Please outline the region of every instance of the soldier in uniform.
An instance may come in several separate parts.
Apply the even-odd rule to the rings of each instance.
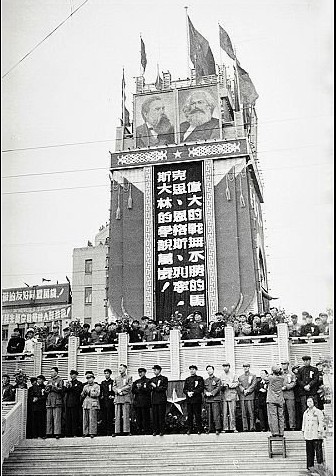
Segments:
[[[311,358],[308,354],[302,357],[304,365],[299,369],[297,376],[297,383],[300,389],[301,413],[303,414],[306,410],[307,404],[306,406],[307,397],[310,396],[314,398],[314,401],[317,401],[317,393],[319,382],[319,378],[318,369],[310,365],[311,363]]]
[[[79,373],[75,370],[70,370],[70,380],[66,382],[64,389],[65,395],[64,401],[65,411],[65,426],[66,436],[79,436],[80,427],[82,422],[81,415],[81,393],[83,389],[83,384],[77,378]]]
[[[134,396],[134,400],[133,405],[135,410],[138,429],[139,433],[144,434],[149,434],[150,428],[150,418],[151,398],[151,394],[152,388],[150,379],[146,377],[146,368],[139,368],[138,373],[140,378],[134,381],[132,387],[132,393]]]
[[[113,390],[115,394],[114,404],[115,406],[115,432],[112,436],[116,435],[121,433],[121,426],[122,424],[123,433],[130,434],[130,410],[131,400],[132,378],[127,375],[127,365],[121,364],[119,367],[119,376],[116,376],[113,387]]]
[[[287,411],[288,415],[289,430],[294,431],[296,426],[295,403],[294,387],[296,386],[296,377],[294,373],[289,370],[289,360],[284,360],[281,364],[283,372],[285,378],[284,383],[283,389],[284,403],[284,412]]]
[[[224,363],[223,366],[224,371],[221,377],[222,396],[223,408],[223,429],[226,433],[230,430],[237,433],[236,426],[236,404],[238,395],[237,390],[239,384],[238,379],[234,373],[230,371],[230,363]]]
[[[46,384],[45,391],[47,395],[46,406],[47,411],[46,418],[46,435],[50,437],[55,434],[56,439],[60,438],[61,433],[62,415],[64,384],[63,380],[58,376],[58,367],[52,367],[50,375],[51,377]]]
[[[285,381],[285,377],[282,373],[281,367],[277,365],[272,365],[272,372],[273,373],[263,378],[268,382],[267,398],[266,399],[267,404],[268,420],[269,426],[272,436],[284,436],[284,413],[283,409],[284,405],[283,389]]]
[[[225,327],[224,316],[222,312],[217,312],[215,315],[215,319],[216,319],[211,325],[209,332],[209,336],[212,338],[224,338],[224,331]]]
[[[196,427],[198,434],[201,434],[202,428],[202,421],[201,417],[202,407],[202,397],[204,389],[204,379],[200,376],[195,375],[198,369],[196,365],[189,366],[190,373],[190,377],[187,377],[184,384],[183,392],[186,396],[188,417],[187,422],[188,429],[187,432],[188,436],[192,432],[194,416],[195,418]]]
[[[154,365],[152,368],[154,372],[155,376],[151,379],[150,383],[152,388],[152,405],[153,427],[153,436],[155,436],[159,433],[162,437],[165,429],[165,419],[167,399],[168,378],[162,375],[161,376],[162,367],[159,365]]]
[[[214,424],[216,433],[216,435],[220,435],[221,425],[221,420],[220,409],[221,397],[220,393],[221,387],[221,379],[214,376],[214,367],[211,365],[209,365],[205,368],[208,374],[208,378],[204,382],[204,389],[205,401],[207,409],[208,415],[208,428],[206,433],[210,433],[212,425]]]
[[[108,436],[114,435],[114,425],[115,409],[114,404],[115,394],[113,388],[113,379],[111,379],[112,370],[108,368],[104,369],[105,380],[101,381],[100,388],[100,402],[102,419],[103,423],[104,433]]]
[[[239,383],[239,387],[238,385],[241,408],[242,415],[243,431],[248,431],[248,426],[247,413],[249,418],[250,431],[255,431],[254,403],[256,382],[256,375],[251,373],[250,372],[250,364],[246,362],[243,365],[244,373],[238,377]]]
[[[91,439],[92,438],[97,435],[98,412],[100,408],[99,400],[100,392],[100,388],[99,384],[94,381],[94,374],[92,373],[86,372],[87,385],[85,384],[81,393],[81,398],[84,399],[82,404],[83,410],[83,437],[90,435]]]

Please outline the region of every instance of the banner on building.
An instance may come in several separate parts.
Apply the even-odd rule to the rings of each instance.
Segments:
[[[184,317],[197,310],[204,316],[206,308],[206,281],[205,262],[204,215],[203,168],[202,161],[197,162],[176,164],[154,167],[155,225],[155,285],[156,315],[158,320],[168,319],[175,311],[181,312]]]
[[[64,284],[60,284],[19,288],[2,289],[2,306],[7,307],[33,305],[62,304],[67,304],[71,303],[70,288],[69,282]]]
[[[54,306],[32,309],[31,307],[27,308],[18,309],[11,311],[3,310],[2,315],[2,325],[13,324],[22,324],[26,323],[33,324],[67,319],[71,319],[71,305],[66,306]]]

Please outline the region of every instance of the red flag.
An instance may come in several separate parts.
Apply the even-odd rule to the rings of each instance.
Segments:
[[[255,102],[259,96],[250,78],[248,73],[241,67],[237,60],[237,65],[239,80],[239,84],[241,101],[244,105],[249,104],[255,104]]]
[[[190,58],[195,68],[196,72],[196,77],[211,75],[216,73],[215,64],[214,58],[210,47],[208,42],[194,27],[188,15],[189,32],[190,48]]]
[[[143,69],[143,73],[144,73],[146,68],[147,62],[146,52],[145,49],[145,45],[141,37],[141,64]]]
[[[228,55],[231,59],[235,60],[236,58],[231,41],[229,36],[225,30],[219,24],[219,30],[220,46]]]
[[[121,125],[126,127],[129,126],[130,126],[130,116],[125,104],[126,100],[125,87],[125,83],[124,70],[123,68],[122,85],[122,114]]]

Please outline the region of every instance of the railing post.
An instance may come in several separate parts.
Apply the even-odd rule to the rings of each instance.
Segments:
[[[71,370],[77,370],[77,358],[79,343],[79,337],[74,336],[70,336],[68,342],[68,376]]]
[[[234,374],[235,370],[235,348],[234,343],[235,345],[234,339],[235,335],[234,332],[234,328],[231,326],[226,326],[224,330],[225,330],[225,359],[229,364],[230,362],[230,369]]]
[[[128,349],[129,335],[126,333],[119,333],[118,336],[118,365],[123,364],[127,365],[128,359]]]
[[[171,375],[171,379],[174,380],[179,380],[180,378],[180,332],[178,329],[174,329],[170,331],[170,359]]]
[[[33,355],[34,363],[34,376],[40,375],[42,372],[42,342],[35,342],[34,345],[34,357]]]
[[[277,325],[278,347],[279,363],[282,362],[289,360],[289,336],[288,327],[287,323],[280,323]]]
[[[20,434],[20,439],[25,439],[26,437],[27,412],[27,396],[28,390],[19,388],[16,390],[17,394],[17,402],[21,403]]]

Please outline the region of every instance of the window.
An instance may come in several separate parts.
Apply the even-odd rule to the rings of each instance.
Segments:
[[[88,259],[86,260],[85,261],[85,274],[92,274],[92,259]]]
[[[2,328],[2,341],[7,341],[8,339],[8,327],[10,326],[6,325],[3,325]]]
[[[92,303],[92,287],[85,287],[85,305],[91,305]]]

